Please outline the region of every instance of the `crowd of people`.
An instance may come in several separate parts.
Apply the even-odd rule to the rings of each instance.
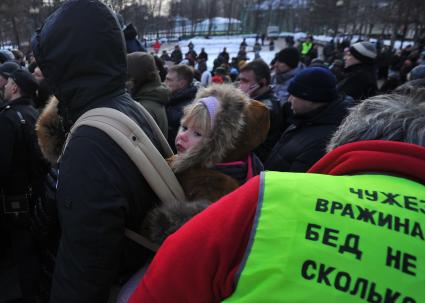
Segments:
[[[156,40],[153,53],[147,53],[137,38],[137,30],[130,24],[123,28],[112,11],[100,1],[75,0],[63,3],[33,37],[26,61],[21,51],[0,51],[0,202],[0,240],[2,244],[0,270],[16,270],[18,292],[2,290],[7,302],[323,302],[339,302],[351,299],[388,302],[403,297],[405,302],[422,302],[425,298],[422,288],[425,277],[425,255],[420,243],[424,242],[425,158],[425,45],[420,42],[396,52],[380,41],[331,41],[324,47],[322,57],[312,35],[296,43],[288,38],[284,49],[278,50],[272,62],[265,62],[259,55],[266,39],[257,35],[251,59],[247,57],[248,44],[244,38],[236,57],[231,57],[225,47],[214,60],[212,71],[207,68],[208,52],[189,41],[187,54],[183,54],[179,43],[169,55]],[[133,120],[161,152],[160,139],[149,123],[147,115],[135,102],[142,105],[152,117],[175,154],[166,160],[182,187],[186,198],[180,206],[163,205],[129,156],[105,132],[87,125],[76,128],[65,145],[68,134],[77,120],[90,109],[105,107],[118,110]],[[135,230],[160,247],[157,253],[126,238],[125,229]],[[275,48],[274,40],[270,40],[270,49]]]

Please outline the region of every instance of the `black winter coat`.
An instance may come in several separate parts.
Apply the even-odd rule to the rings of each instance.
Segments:
[[[194,99],[197,92],[197,88],[191,84],[190,86],[172,95],[171,96],[170,101],[167,107],[168,131],[168,143],[172,148],[174,152],[176,152],[175,143],[175,139],[177,135],[180,125],[180,121],[183,115],[183,110],[185,106],[191,103]]]
[[[173,50],[171,53],[171,58],[170,56],[171,62],[172,60],[175,64],[179,64],[182,61],[183,57],[183,55],[181,51],[182,50]]]
[[[352,103],[344,99],[329,104],[324,108],[320,108],[308,115],[292,117],[292,123],[283,133],[271,153],[265,164],[265,169],[268,170],[290,172],[305,172],[318,160],[325,154],[326,145],[340,123],[347,113],[348,108]]]
[[[39,149],[34,129],[36,120],[38,116],[38,112],[35,107],[33,102],[30,98],[22,97],[4,105],[0,110],[0,192],[9,195],[15,195],[28,193],[28,188],[31,187],[33,192],[38,195],[42,189],[44,178],[47,173],[48,168],[48,164],[43,158]]]
[[[272,88],[263,94],[254,98],[254,99],[259,101],[263,103],[269,110],[270,116],[270,128],[266,140],[258,147],[254,150],[255,154],[259,157],[262,162],[265,162],[274,146],[280,137],[282,133],[284,126],[284,122],[282,116],[281,107],[279,101],[273,91],[272,92]]]
[[[124,228],[138,229],[146,213],[153,205],[157,199],[136,167],[127,155],[113,141],[108,135],[97,129],[83,125],[73,135],[60,160],[57,190],[57,206],[62,232],[53,280],[50,302],[107,302],[110,290],[121,274],[130,274],[143,265],[149,253],[125,238]],[[36,59],[56,97],[59,101],[59,113],[63,120],[65,131],[69,129],[79,116],[90,109],[103,106],[117,109],[136,121],[153,141],[158,146],[144,116],[133,99],[125,92],[126,68],[126,53],[122,34],[113,14],[105,5],[97,1],[78,0],[66,2],[49,17],[42,28],[33,39],[32,46]]]
[[[337,87],[340,92],[352,97],[356,102],[358,102],[369,97],[374,96],[377,92],[377,83],[375,67],[373,65],[357,64],[349,67],[345,70],[345,77],[339,82]]]

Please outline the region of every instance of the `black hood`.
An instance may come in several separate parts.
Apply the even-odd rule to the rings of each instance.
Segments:
[[[128,40],[135,39],[137,35],[137,31],[133,24],[131,23],[125,27],[123,31],[125,38],[126,39]]]
[[[72,0],[65,3],[46,19],[45,23],[32,39],[32,47],[36,60],[46,79],[53,93],[59,101],[59,113],[68,123],[74,121],[100,98],[123,91],[125,87],[126,73],[127,69],[124,39],[117,20],[113,12],[101,2],[94,0]]]

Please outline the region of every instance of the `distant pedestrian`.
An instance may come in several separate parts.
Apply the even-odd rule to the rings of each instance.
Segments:
[[[175,62],[174,63],[174,64],[178,64],[182,61],[183,57],[183,55],[179,45],[177,45],[179,44],[175,45],[174,49],[171,53],[171,61]]]
[[[230,62],[229,61],[230,57],[226,47],[224,47],[222,52],[218,54],[220,55],[219,56],[223,58],[224,60],[223,64],[224,63]]]
[[[269,46],[269,50],[272,51],[274,51],[275,47],[275,43],[273,38],[270,38]]]
[[[198,61],[200,60],[204,60],[206,63],[208,60],[208,55],[205,50],[205,48],[202,48],[200,53],[199,54],[197,59]]]
[[[155,54],[158,54],[160,50],[161,46],[161,44],[159,40],[157,38],[155,42],[153,45],[153,47]]]
[[[160,57],[164,62],[171,61],[171,58],[167,51],[168,50],[163,50],[161,55]]]
[[[247,46],[246,38],[243,38],[242,42],[240,44],[240,48],[244,47],[248,47]]]
[[[344,57],[345,69],[345,77],[338,84],[338,89],[346,94],[350,96],[358,102],[374,95],[377,93],[377,83],[375,65],[377,54],[375,46],[371,42],[362,41],[364,42],[359,42],[352,45]]]
[[[287,90],[291,79],[302,69],[302,65],[299,64],[300,60],[300,56],[299,52],[296,48],[290,47],[284,49],[277,53],[276,58],[274,65],[275,73],[272,77],[272,84],[273,90],[278,98],[281,106],[288,100],[289,94]]]

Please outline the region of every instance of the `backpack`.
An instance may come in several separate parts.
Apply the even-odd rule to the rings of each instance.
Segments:
[[[119,111],[111,108],[102,107],[93,109],[86,112],[74,123],[67,137],[63,150],[65,149],[72,135],[78,127],[85,125],[97,128],[101,130],[111,137],[128,155],[133,162],[140,171],[149,185],[161,201],[163,203],[172,203],[176,204],[185,202],[185,194],[178,180],[165,159],[137,123],[126,115]],[[154,134],[159,141],[163,153],[166,158],[174,155],[168,143],[160,129],[152,117],[144,107],[136,102],[136,103],[144,114]],[[149,249],[155,252],[158,248],[158,245],[153,243],[145,237],[130,229],[126,229],[125,234],[128,238]]]

